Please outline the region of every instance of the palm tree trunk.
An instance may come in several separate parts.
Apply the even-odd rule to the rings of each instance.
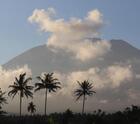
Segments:
[[[45,116],[46,116],[47,104],[47,90],[46,88],[45,99]]]
[[[83,103],[82,112],[82,116],[84,113],[85,101],[85,95],[83,95]]]
[[[20,93],[20,117],[21,117],[22,105],[22,100],[21,91]]]

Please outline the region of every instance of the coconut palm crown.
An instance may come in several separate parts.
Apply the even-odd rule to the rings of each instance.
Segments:
[[[33,115],[36,111],[36,104],[35,106],[33,102],[30,102],[28,105],[28,109],[27,107],[28,112],[32,113],[30,114]]]
[[[62,87],[60,87],[61,83],[57,80],[59,79],[53,77],[53,73],[46,73],[48,74],[44,73],[43,76],[39,76],[36,78],[40,81],[37,83],[35,83],[35,88],[36,86],[35,92],[39,90],[45,89],[45,115],[46,115],[47,101],[47,96],[48,92],[55,92]]]
[[[29,86],[28,84],[30,80],[31,82],[32,78],[31,77],[25,78],[26,77],[26,73],[22,73],[24,74],[20,74],[19,77],[20,78],[15,77],[15,81],[14,84],[9,86],[9,88],[13,88],[12,89],[8,94],[10,97],[11,95],[13,99],[17,93],[18,95],[19,93],[20,99],[20,117],[21,115],[22,102],[22,98],[25,96],[27,98],[31,97],[32,98],[33,97],[33,93],[31,92],[33,88],[33,86]]]
[[[7,104],[7,100],[4,96],[5,94],[6,93],[2,91],[0,87],[0,106],[4,104]]]
[[[2,110],[2,105],[7,104],[7,100],[5,96],[4,97],[5,93],[5,92],[2,91],[0,87],[0,116],[4,114],[6,114],[6,112]]]
[[[96,93],[93,89],[93,84],[88,81],[89,80],[85,80],[82,82],[77,81],[77,82],[79,86],[79,88],[74,91],[74,95],[77,97],[76,100],[76,101],[80,99],[82,97],[83,97],[83,101],[82,114],[84,113],[84,108],[85,104],[86,96],[91,96],[95,93]]]

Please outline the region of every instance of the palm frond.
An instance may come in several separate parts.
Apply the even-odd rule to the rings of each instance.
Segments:
[[[91,96],[95,93],[97,93],[93,90],[93,86],[92,83],[91,83],[87,80],[85,80],[82,82],[77,81],[77,82],[79,86],[79,88],[74,91],[74,95],[78,98],[76,100],[80,99],[80,97],[84,95],[84,96],[88,95],[86,96]]]
[[[44,83],[35,83],[35,88],[36,86],[35,92],[42,89],[45,89],[45,87]]]
[[[33,79],[30,77],[28,78],[24,81],[24,85],[25,85],[30,81]]]
[[[44,73],[43,77],[39,76],[37,78],[40,82],[41,83],[37,83],[36,82],[35,87],[38,87],[34,90],[37,91],[43,89],[48,89],[49,92],[56,92],[56,90],[62,88],[60,86],[61,84],[58,80],[57,78],[53,78],[53,73]]]
[[[4,104],[7,104],[7,100],[4,96],[6,92],[2,92],[1,87],[0,90],[0,106]]]
[[[30,78],[25,78],[26,74],[27,73],[22,73],[24,74],[20,74],[19,77],[20,78],[15,77],[15,81],[13,85],[9,85],[9,88],[13,88],[12,89],[8,94],[10,97],[11,95],[13,99],[17,93],[20,93],[21,97],[24,97],[24,94],[28,99],[28,97],[32,97],[32,94],[31,96],[30,92],[33,88],[33,86],[30,86],[26,84],[33,78],[28,77]]]

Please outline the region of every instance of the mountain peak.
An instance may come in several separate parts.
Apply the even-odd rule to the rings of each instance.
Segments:
[[[118,46],[122,47],[122,46],[126,48],[130,48],[130,47],[136,50],[137,49],[138,50],[140,49],[138,49],[131,44],[130,44],[127,42],[123,40],[119,39],[113,39],[109,41],[111,42],[111,44],[117,47],[120,47]]]

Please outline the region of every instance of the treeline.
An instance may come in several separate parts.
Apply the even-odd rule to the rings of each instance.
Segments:
[[[106,113],[101,110],[96,111],[92,113],[88,114],[73,113],[71,110],[67,110],[66,112],[62,113],[53,113],[49,115],[45,116],[36,115],[32,116],[6,116],[0,117],[0,124],[140,124],[140,107],[136,106],[126,108],[123,112],[119,111],[111,114],[110,113]]]

